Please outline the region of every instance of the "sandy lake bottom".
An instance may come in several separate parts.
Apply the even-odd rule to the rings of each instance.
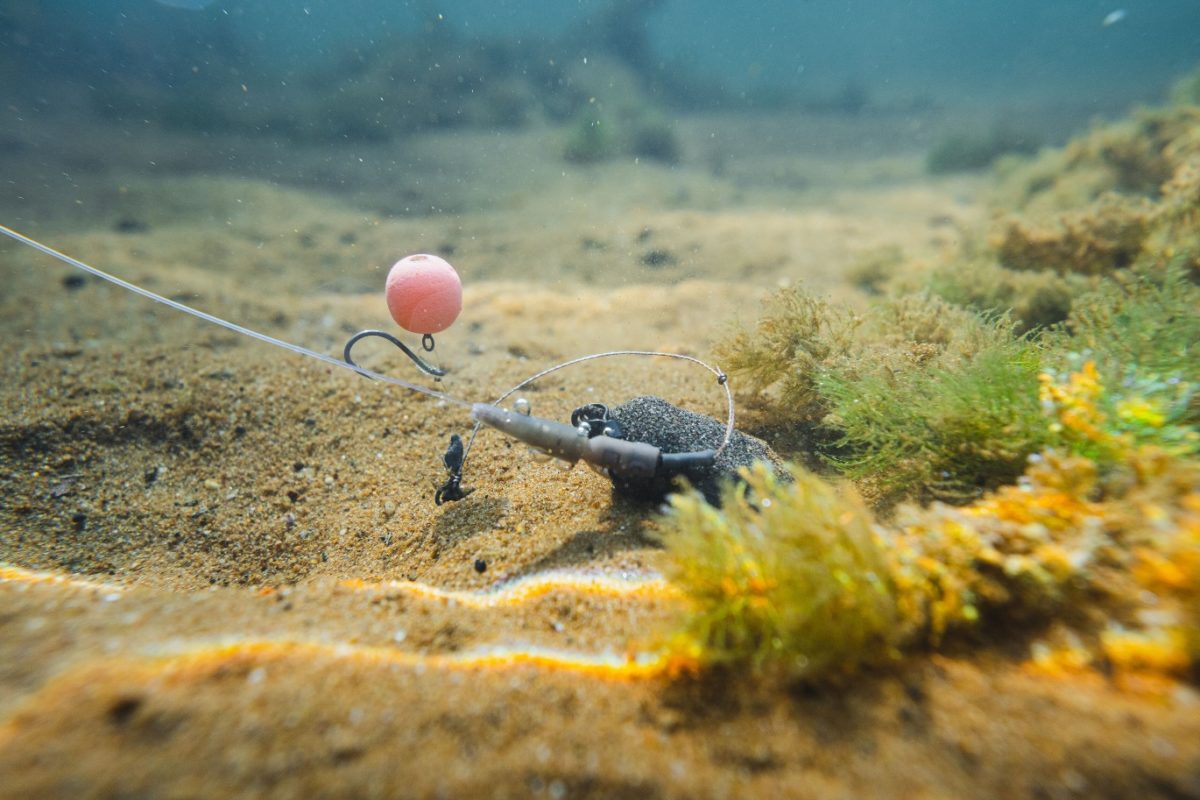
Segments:
[[[470,430],[464,410],[285,353],[165,309],[10,243],[0,246],[0,357],[0,796],[547,797],[1030,797],[1200,796],[1200,698],[1193,689],[1119,686],[1099,675],[1050,676],[1026,670],[1024,643],[923,656],[824,690],[722,675],[678,676],[654,667],[653,647],[680,607],[660,578],[655,510],[612,498],[609,484],[592,472],[539,461],[494,433],[480,435],[463,480],[476,491],[462,503],[434,505],[448,435]],[[457,266],[468,288],[459,323],[439,338],[434,358],[451,372],[438,388],[464,400],[487,400],[544,366],[585,353],[629,347],[705,356],[736,320],[753,321],[768,290],[796,282],[850,305],[867,300],[843,275],[867,251],[891,244],[932,263],[986,221],[987,176],[928,178],[921,162],[932,131],[902,116],[848,122],[836,118],[694,118],[683,127],[688,158],[676,168],[630,161],[578,167],[551,156],[557,131],[438,135],[352,152],[301,152],[287,169],[303,178],[282,185],[261,165],[217,176],[202,168],[207,154],[238,152],[247,164],[269,164],[261,144],[163,142],[161,154],[102,133],[69,151],[10,155],[13,180],[58,172],[0,205],[6,222],[132,282],[266,333],[333,355],[356,329],[390,327],[379,289],[390,262],[410,252],[438,252]],[[654,359],[619,359],[556,373],[524,393],[537,415],[564,419],[576,405],[649,394],[719,417],[723,396],[706,372]],[[416,380],[404,361],[377,347],[363,359],[375,368]],[[741,426],[754,434],[757,410],[750,403]]]

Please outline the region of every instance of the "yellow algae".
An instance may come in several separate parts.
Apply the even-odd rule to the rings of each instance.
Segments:
[[[1046,651],[1036,659],[1048,670],[1079,669],[1105,661],[1122,670],[1186,676],[1200,655],[1200,472],[1194,464],[1143,446],[1122,451],[1123,482],[1106,485],[1092,459],[1048,452],[1036,459],[1018,485],[1005,487],[964,508],[937,502],[926,508],[904,507],[892,523],[872,523],[864,510],[815,475],[793,468],[794,485],[764,475],[765,467],[747,474],[747,486],[729,492],[722,511],[708,506],[695,495],[674,500],[666,536],[671,576],[693,604],[675,643],[702,664],[736,662],[785,668],[805,678],[840,673],[898,650],[938,645],[966,631],[985,631],[1002,619],[1007,626],[1071,621],[1094,635],[1073,640],[1069,652]]]
[[[1185,635],[1179,628],[1155,628],[1147,631],[1133,631],[1122,629],[1110,629],[1101,633],[1101,651],[1115,669],[1128,672],[1148,672],[1179,677],[1187,677],[1191,664]]]
[[[1041,401],[1046,408],[1057,416],[1059,421],[1052,425],[1056,431],[1070,431],[1100,445],[1116,444],[1105,431],[1106,415],[1096,406],[1101,394],[1100,380],[1094,361],[1086,361],[1081,370],[1069,374],[1064,381],[1057,381],[1054,375],[1045,372],[1039,375]]]
[[[1095,464],[1086,458],[1047,453],[1032,466],[1019,486],[1005,487],[971,506],[959,509],[936,504],[925,510],[908,509],[894,534],[899,543],[897,567],[907,578],[897,583],[916,593],[929,609],[928,627],[936,642],[948,622],[966,620],[956,606],[978,599],[998,612],[1002,609],[1054,617],[1071,609],[1069,599],[1126,614],[1140,603],[1136,576],[1139,562],[1141,572],[1159,574],[1159,548],[1167,548],[1186,527],[1196,489],[1196,470],[1186,462],[1171,462],[1170,473],[1146,469],[1119,493],[1113,487],[1103,499],[1092,499],[1100,490]],[[1127,454],[1132,475],[1140,474],[1133,466],[1153,459],[1153,454],[1140,448]],[[1156,510],[1153,514],[1128,512],[1150,506]]]
[[[1161,428],[1167,421],[1167,416],[1163,411],[1160,404],[1152,402],[1144,398],[1133,398],[1119,401],[1116,406],[1119,417],[1125,422],[1157,428]]]
[[[674,496],[663,535],[668,551],[668,573],[692,606],[671,646],[704,664],[746,664],[757,669],[778,669],[803,678],[848,672],[860,664],[890,656],[896,609],[884,555],[865,509],[854,497],[799,469],[791,470],[792,481],[782,480],[761,464],[742,474],[747,484],[726,489],[719,512],[695,494]]]
[[[1094,654],[1079,642],[1079,640],[1055,645],[1043,642],[1036,642],[1031,649],[1030,659],[1024,664],[1027,671],[1055,677],[1076,677],[1092,672],[1094,667]]]

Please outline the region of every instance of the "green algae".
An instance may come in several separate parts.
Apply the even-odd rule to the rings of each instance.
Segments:
[[[1036,272],[1011,270],[986,257],[975,257],[937,268],[930,275],[927,282],[927,290],[951,303],[983,313],[1001,311],[1009,312],[1019,333],[1050,327],[1066,321],[1071,311],[1073,297],[1090,287],[1075,276],[1048,272]]]
[[[1126,270],[1073,297],[1073,308],[1063,323],[1041,332],[1023,332],[1011,317],[978,313],[926,294],[884,300],[858,315],[793,288],[776,293],[755,329],[734,333],[718,351],[729,372],[765,400],[769,427],[784,430],[808,452],[791,456],[815,454],[826,467],[854,479],[873,504],[884,507],[903,500],[950,500],[962,503],[1021,476],[1028,456],[1050,446],[1110,463],[1093,437],[1080,438],[1051,419],[1052,387],[1091,362],[1104,388],[1087,401],[1096,407],[1096,423],[1113,441],[1124,438],[1179,454],[1196,453],[1196,426],[1200,419],[1200,359],[1195,355],[1200,336],[1200,289],[1175,266],[1165,272]]]
[[[812,349],[793,341],[824,330],[810,319],[816,310],[836,320],[840,312],[811,303],[795,324],[777,318],[787,310],[778,304],[769,311],[768,329],[787,331],[793,340],[790,350],[773,348],[769,336],[760,347],[745,348],[745,336],[732,338],[727,349],[735,372],[748,369],[753,389],[761,391],[776,374],[779,401],[792,410],[807,408],[821,435],[808,440],[830,466],[854,478],[873,500],[966,498],[1017,478],[1029,454],[1053,446],[1109,464],[1114,460],[1096,441],[1045,420],[1052,388],[1093,362],[1103,389],[1091,400],[1106,441],[1156,446],[1174,454],[1194,454],[1198,414],[1200,302],[1200,107],[1178,105],[1138,111],[1128,120],[1096,128],[1060,149],[1007,169],[1000,194],[1010,205],[997,219],[986,249],[967,241],[960,254],[929,273],[924,286],[948,307],[932,310],[947,323],[975,333],[957,336],[974,344],[957,352],[936,348],[928,358],[896,361],[887,351],[915,353],[917,327],[877,325],[881,311],[902,301],[881,299],[836,359],[805,360],[790,355]],[[802,398],[792,391],[799,369],[809,389]],[[1019,183],[1025,188],[1015,198],[1010,189]]]
[[[1036,397],[1039,362],[1037,348],[1027,339],[1011,336],[999,326],[996,341],[955,363],[856,377],[831,371],[822,378],[821,389],[833,406],[826,424],[840,432],[827,453],[827,461],[841,472],[864,483],[878,499],[914,498],[973,499],[983,490],[1014,481],[1023,472],[1027,458],[1048,443],[1050,436]]]
[[[755,392],[771,391],[767,403],[781,425],[799,425],[807,432],[803,443],[817,452],[827,465],[858,480],[863,491],[880,505],[911,496],[970,499],[982,490],[1014,479],[1022,472],[1025,458],[1047,443],[1049,435],[1037,401],[1038,345],[1016,332],[1009,318],[975,313],[926,294],[882,301],[863,315],[852,314],[794,288],[777,293],[754,331],[742,331],[730,338],[718,353],[732,376],[746,379]]]

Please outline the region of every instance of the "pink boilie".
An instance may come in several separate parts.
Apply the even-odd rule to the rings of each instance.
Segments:
[[[462,286],[457,272],[448,262],[437,256],[417,253],[400,260],[390,270],[386,280],[385,295],[390,314],[397,324],[409,332],[420,334],[431,334],[443,331],[457,319],[462,307]]]

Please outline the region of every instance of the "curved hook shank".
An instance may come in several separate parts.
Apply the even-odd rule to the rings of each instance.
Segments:
[[[354,345],[362,339],[375,336],[385,339],[394,345],[407,355],[421,371],[434,377],[442,377],[446,375],[446,371],[430,364],[423,359],[398,338],[387,332],[379,330],[368,329],[358,332],[349,339],[344,346],[343,357],[346,363],[357,369],[358,365],[352,359],[351,352]]]

